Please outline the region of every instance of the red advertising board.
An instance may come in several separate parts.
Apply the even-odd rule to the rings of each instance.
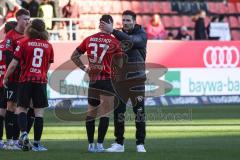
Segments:
[[[230,41],[226,42],[214,41],[148,41],[147,52],[147,62],[156,63],[163,65],[168,68],[206,68],[204,67],[211,68],[232,68],[239,67],[240,55],[239,53],[240,49],[240,41]],[[70,59],[72,53],[79,43],[76,42],[72,43],[54,43],[53,45],[55,53],[55,62],[51,68],[54,69]]]

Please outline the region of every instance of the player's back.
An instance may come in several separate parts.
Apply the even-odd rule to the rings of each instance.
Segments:
[[[120,46],[120,42],[109,34],[100,32],[91,36],[86,39],[86,48],[90,66],[93,69],[101,70],[100,75],[101,79],[107,78],[108,77],[109,78],[111,74],[111,65],[112,59],[114,54],[119,54],[121,51]]]
[[[21,73],[19,81],[21,82],[30,81],[38,83],[47,83],[47,74],[49,67],[49,63],[53,63],[53,49],[51,44],[47,41],[46,40],[34,39],[24,38],[20,43],[19,47],[15,51],[15,57],[20,60]]]

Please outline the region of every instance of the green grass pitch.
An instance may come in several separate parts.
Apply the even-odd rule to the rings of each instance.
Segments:
[[[240,159],[240,106],[233,106],[201,106],[163,107],[165,108],[155,107],[146,107],[147,117],[147,132],[146,145],[147,153],[136,153],[135,136],[135,127],[134,127],[132,111],[128,108],[127,115],[126,129],[125,152],[123,153],[88,153],[87,149],[86,130],[85,132],[84,122],[70,122],[59,120],[53,112],[53,111],[47,110],[45,116],[45,126],[42,139],[43,139],[43,144],[50,150],[46,152],[34,152],[10,151],[0,150],[0,160],[15,160],[19,159],[26,160],[90,160],[94,159],[97,160],[123,160],[127,159],[136,160],[217,160],[236,160]],[[113,131],[113,124],[111,123],[106,137],[105,148],[109,147],[114,140]],[[33,138],[32,132],[29,138]]]

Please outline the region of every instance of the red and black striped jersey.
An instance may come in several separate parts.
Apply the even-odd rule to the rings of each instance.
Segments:
[[[111,79],[112,71],[111,67],[112,59],[115,54],[122,54],[122,51],[120,46],[120,42],[115,38],[110,35],[110,34],[99,32],[84,39],[82,43],[77,47],[77,49],[80,53],[84,53],[87,52],[88,59],[89,63],[89,66],[91,70],[95,70],[94,74],[89,74],[90,80],[102,80]]]
[[[5,42],[3,41],[1,42],[0,43],[0,88],[4,87],[3,86],[2,82],[3,80],[4,75],[6,71],[6,62],[5,64],[6,59],[6,55],[4,54],[5,48],[5,44],[4,46]]]
[[[13,29],[6,34],[4,42],[5,42],[6,56],[6,63],[8,66],[11,61],[13,57],[14,50],[15,50],[20,40],[25,37],[24,34],[20,33],[14,29]],[[18,66],[12,75],[10,75],[9,80],[10,83],[17,82],[18,82],[20,69]]]
[[[16,48],[14,54],[14,58],[18,60],[20,63],[20,67],[21,69],[20,73],[19,82],[26,82],[43,83],[47,83],[47,75],[50,63],[54,63],[54,54],[52,45],[47,41],[46,40],[36,39],[25,38],[21,40],[19,44]]]

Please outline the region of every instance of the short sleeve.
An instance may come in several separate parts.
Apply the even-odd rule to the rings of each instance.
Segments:
[[[86,42],[87,44],[87,39],[82,40],[84,41],[75,49],[80,53],[85,53],[87,51]]]
[[[14,52],[13,43],[13,41],[7,34],[4,41],[5,43],[5,49],[10,51],[13,52]]]
[[[18,60],[18,62],[21,58],[23,53],[23,44],[20,43],[16,48],[14,52],[14,59]]]

